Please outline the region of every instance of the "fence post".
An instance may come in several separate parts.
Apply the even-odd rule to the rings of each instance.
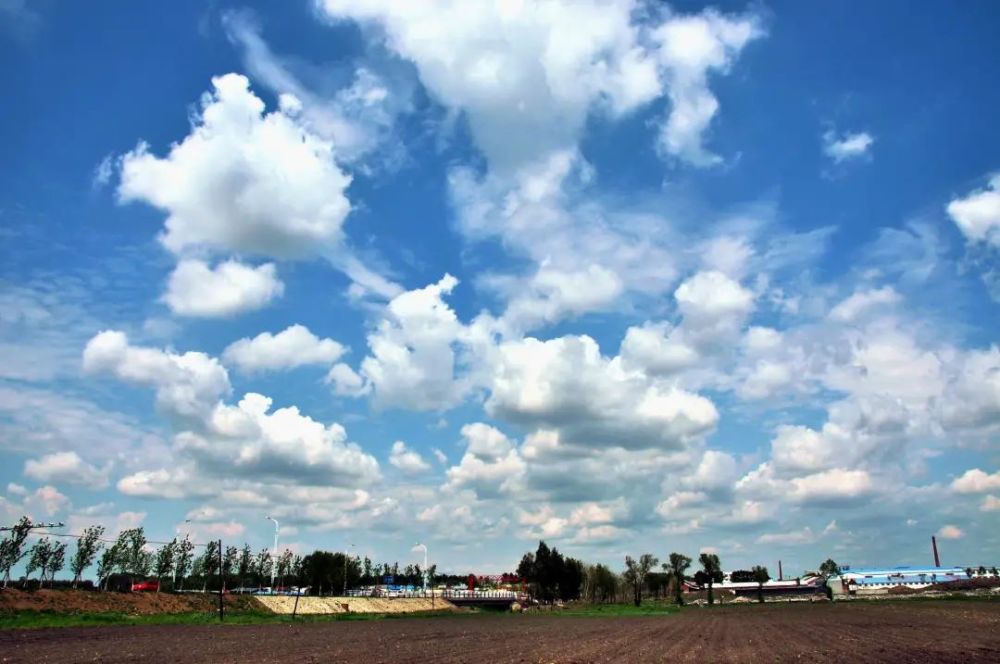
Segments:
[[[301,594],[301,584],[297,588],[296,599],[294,604],[292,618],[294,622],[297,612],[297,607],[299,602],[299,598]]]

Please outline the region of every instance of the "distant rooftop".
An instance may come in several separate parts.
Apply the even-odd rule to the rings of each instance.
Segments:
[[[855,568],[846,567],[842,568],[842,574],[846,574],[855,575],[859,574],[878,575],[901,574],[911,575],[928,574],[965,573],[965,568],[958,566],[940,567],[930,566],[924,567],[902,566],[896,567],[877,567],[867,568],[863,567]]]

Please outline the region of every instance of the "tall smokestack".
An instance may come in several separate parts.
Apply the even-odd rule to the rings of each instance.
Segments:
[[[931,537],[932,542],[932,546],[934,558],[935,567],[940,567],[940,562],[938,550],[936,542],[936,536]]]
[[[778,561],[779,565],[779,580],[783,580],[782,562],[780,560]]]

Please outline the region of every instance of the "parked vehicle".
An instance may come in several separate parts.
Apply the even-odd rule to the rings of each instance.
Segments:
[[[160,584],[158,579],[151,579],[143,581],[133,581],[131,588],[131,592],[155,592],[159,590]]]

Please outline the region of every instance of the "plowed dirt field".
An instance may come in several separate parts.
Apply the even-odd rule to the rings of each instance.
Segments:
[[[0,661],[7,662],[398,662],[756,662],[763,661],[964,662],[1000,662],[1000,602],[911,602],[749,605],[687,611],[662,617],[591,618],[550,615],[455,616],[374,621],[242,626],[143,626],[0,631]]]

